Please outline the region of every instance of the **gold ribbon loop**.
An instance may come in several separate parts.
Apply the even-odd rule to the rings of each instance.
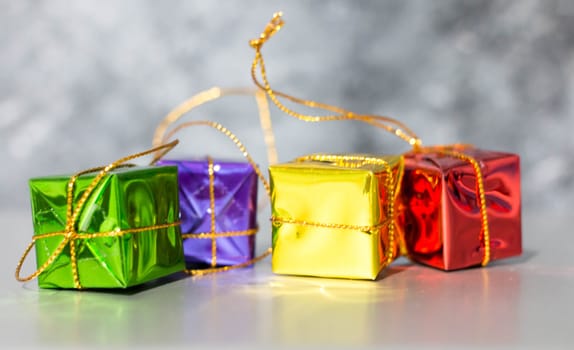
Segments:
[[[15,276],[18,281],[23,282],[29,281],[35,278],[41,274],[44,270],[50,266],[53,262],[61,253],[65,247],[71,239],[71,234],[62,233],[58,232],[58,233],[52,236],[60,235],[64,235],[64,239],[56,248],[44,264],[33,273],[25,277],[20,276],[21,269],[25,261],[31,250],[34,246],[37,239],[33,236],[32,242],[29,243],[24,252],[17,265],[16,269]],[[43,238],[50,237],[47,236]]]
[[[204,239],[209,237],[212,241],[212,255],[211,268],[205,269],[186,269],[185,272],[194,276],[205,275],[207,274],[221,272],[244,267],[251,265],[263,259],[271,253],[271,247],[259,256],[243,263],[229,266],[216,267],[217,262],[216,247],[216,238],[251,235],[255,234],[258,231],[255,229],[240,231],[217,233],[215,227],[215,206],[214,179],[213,160],[208,156],[208,167],[210,200],[210,233],[185,234],[185,238]],[[219,123],[211,121],[200,120],[198,121],[191,121],[180,124],[171,130],[161,138],[162,141],[167,140],[182,129],[194,126],[208,126],[218,131],[228,137],[239,150],[251,166],[262,183],[269,199],[271,196],[270,186],[257,164],[253,159],[243,144],[236,135]]]
[[[179,125],[168,133],[166,135],[164,139],[168,140],[175,134],[184,128],[188,128],[194,126],[208,126],[218,131],[228,137],[235,145],[253,168],[259,178],[263,184],[265,189],[268,196],[270,196],[270,187],[268,182],[259,168],[257,164],[253,159],[243,144],[238,138],[235,134],[221,124],[216,122],[210,121],[199,120],[197,121],[191,121],[183,123]]]
[[[250,45],[254,48],[259,48],[270,38],[281,29],[284,24],[282,17],[282,12],[275,13],[270,21],[266,26],[264,30],[260,35],[259,38],[250,40]]]
[[[134,159],[157,152],[164,154],[172,149],[179,143],[178,139],[172,142],[138,153],[122,158],[111,163],[106,166],[88,169],[80,172],[72,176],[68,182],[67,188],[66,219],[65,230],[63,231],[33,236],[32,241],[26,248],[16,267],[15,276],[18,281],[23,282],[29,281],[37,277],[55,262],[69,243],[70,249],[70,257],[72,268],[74,284],[75,288],[80,289],[82,288],[79,278],[75,248],[75,241],[79,239],[87,239],[105,237],[112,237],[119,236],[130,233],[136,233],[160,229],[179,225],[179,222],[123,230],[117,229],[113,231],[100,233],[79,233],[76,229],[76,225],[77,219],[82,211],[85,204],[94,190],[101,182],[105,175],[114,169],[125,166],[133,166],[126,163]],[[64,238],[54,251],[42,265],[33,273],[25,277],[20,276],[21,269],[29,253],[37,240],[57,236],[63,236]],[[80,176],[88,173],[92,173],[97,171],[98,173],[90,183],[77,202],[74,209],[74,192],[76,181]]]
[[[335,121],[336,120],[356,120],[369,124],[387,131],[407,142],[414,148],[421,146],[421,140],[412,130],[398,120],[385,116],[356,114],[348,110],[338,107],[310,100],[303,99],[278,91],[272,89],[268,80],[264,60],[261,51],[262,45],[284,25],[281,13],[276,13],[267,25],[265,30],[258,39],[254,39],[250,41],[250,46],[254,48],[256,52],[251,67],[251,75],[254,82],[260,89],[264,90],[276,106],[283,112],[298,119],[308,122]],[[298,104],[315,109],[319,109],[337,114],[329,115],[322,116],[301,114],[285,106],[276,96],[284,98]],[[257,67],[260,67],[260,73],[263,83],[260,82],[257,77]]]
[[[240,95],[251,95],[255,96],[259,114],[259,119],[264,136],[264,140],[267,150],[267,156],[269,164],[276,164],[278,158],[270,115],[269,107],[265,92],[259,89],[249,88],[228,88],[212,87],[193,96],[185,101],[168,113],[166,117],[158,124],[154,133],[152,144],[155,146],[162,144],[167,137],[165,135],[169,127],[183,116],[199,106],[225,96]],[[154,161],[159,160],[162,155],[156,155]]]

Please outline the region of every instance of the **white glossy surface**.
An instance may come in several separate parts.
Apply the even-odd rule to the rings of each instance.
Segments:
[[[533,348],[574,348],[574,304],[570,301],[574,293],[574,259],[572,254],[574,241],[570,222],[565,218],[524,218],[524,253],[522,257],[495,263],[484,269],[479,268],[447,273],[413,265],[404,259],[396,262],[379,281],[373,282],[280,276],[271,274],[269,258],[254,268],[199,278],[181,278],[152,288],[136,290],[129,293],[39,290],[35,282],[20,284],[13,277],[14,266],[32,233],[29,212],[0,213],[3,232],[0,260],[2,287],[0,291],[0,345],[4,349],[19,345],[30,347],[108,347],[199,348],[229,346],[235,347],[322,346],[397,348],[444,347]],[[32,258],[27,267],[32,268]]]

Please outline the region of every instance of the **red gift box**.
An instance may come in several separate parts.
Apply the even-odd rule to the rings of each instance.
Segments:
[[[519,155],[459,146],[447,146],[445,147],[433,147],[406,154],[400,213],[398,219],[407,253],[412,260],[417,262],[448,271],[479,265],[485,265],[490,261],[520,255],[522,251],[521,228],[521,204]],[[477,183],[477,175],[483,180]],[[481,205],[481,191],[483,200]],[[481,208],[485,209],[483,214]]]

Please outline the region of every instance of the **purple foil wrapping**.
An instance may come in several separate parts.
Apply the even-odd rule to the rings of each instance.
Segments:
[[[257,175],[250,164],[241,162],[224,162],[213,160],[214,168],[215,227],[217,233],[252,229],[256,227],[257,188],[258,184]],[[159,160],[158,165],[174,165],[178,167],[179,190],[182,233],[210,233],[211,221],[208,164],[207,160],[164,160]],[[255,235],[216,238],[216,256],[217,266],[227,266],[246,262],[254,257],[255,245]],[[188,265],[205,264],[212,264],[212,239],[186,238],[183,242],[185,259]]]

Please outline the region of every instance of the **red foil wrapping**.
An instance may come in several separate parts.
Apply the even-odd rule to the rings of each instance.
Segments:
[[[482,234],[482,224],[476,184],[476,175],[470,163],[452,156],[436,152],[409,153],[405,155],[405,165],[399,221],[407,254],[414,261],[445,270],[453,270],[480,265],[484,255],[484,238]],[[455,150],[472,157],[479,163],[483,174],[491,248],[490,261],[520,255],[522,251],[521,228],[521,204],[519,155],[471,148]]]

